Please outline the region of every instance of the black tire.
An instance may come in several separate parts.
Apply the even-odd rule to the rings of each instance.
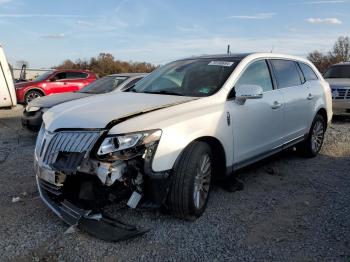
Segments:
[[[35,90],[31,90],[27,92],[25,96],[25,104],[27,104],[36,98],[41,97],[44,95],[39,91]]]
[[[309,132],[307,139],[303,142],[297,146],[297,150],[302,156],[307,157],[313,157],[317,156],[323,144],[325,129],[326,131],[326,122],[323,116],[319,114],[317,114],[314,119]],[[317,139],[317,145],[316,147],[315,140],[316,139]],[[315,138],[315,134],[316,136],[317,138]]]
[[[195,141],[188,146],[182,153],[173,170],[172,175],[172,181],[168,197],[167,206],[171,213],[180,218],[189,220],[193,220],[202,215],[206,207],[209,196],[213,165],[213,159],[211,149],[207,143],[199,141]]]

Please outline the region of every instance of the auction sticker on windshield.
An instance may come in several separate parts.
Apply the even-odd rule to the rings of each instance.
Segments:
[[[223,61],[212,61],[207,65],[220,66],[229,67],[233,65],[234,63],[235,62]]]

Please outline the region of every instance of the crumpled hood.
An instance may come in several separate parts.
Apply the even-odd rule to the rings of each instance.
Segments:
[[[29,106],[33,106],[43,108],[50,108],[56,105],[66,102],[86,97],[91,96],[91,94],[82,93],[78,92],[71,92],[67,93],[57,94],[46,96],[40,97],[35,99],[27,105]]]
[[[190,97],[166,95],[147,94],[143,93],[122,92],[118,93],[111,93],[100,95],[96,95],[81,99],[57,105],[46,112],[43,116],[44,123],[47,130],[52,132],[58,129],[65,128],[105,128],[109,122],[124,117],[161,108],[193,100],[196,97]]]
[[[350,88],[350,79],[334,78],[328,78],[330,79],[325,79],[330,85],[333,88]]]

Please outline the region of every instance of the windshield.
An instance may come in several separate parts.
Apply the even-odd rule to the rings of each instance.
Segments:
[[[36,77],[33,81],[35,82],[42,81],[48,78],[52,73],[52,71],[47,71],[49,72],[46,72]]]
[[[148,76],[137,83],[130,91],[134,92],[145,93],[162,94],[198,97],[209,96],[213,94],[219,90],[225,82],[239,62],[239,60],[232,58],[201,58],[199,59],[192,59],[176,61],[163,66],[158,69]]]
[[[98,79],[85,87],[79,91],[77,91],[81,93],[98,94],[107,93],[112,91],[117,88],[120,84],[124,82],[128,77],[122,76],[108,76]]]
[[[329,68],[324,75],[324,78],[350,78],[350,65],[344,66],[346,65],[341,65],[339,66],[334,66]]]

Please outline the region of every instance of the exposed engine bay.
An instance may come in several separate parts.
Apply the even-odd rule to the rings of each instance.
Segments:
[[[161,130],[155,130],[126,135],[110,136],[106,131],[64,130],[54,133],[48,133],[43,126],[39,133],[35,152],[38,188],[41,196],[48,206],[66,222],[71,225],[77,224],[80,228],[89,233],[104,240],[117,241],[130,238],[147,231],[124,223],[108,216],[104,212],[104,207],[114,203],[124,203],[130,208],[135,208],[141,204],[152,208],[159,207],[164,203],[169,184],[169,172],[153,173],[151,166],[153,157],[161,135]]]

